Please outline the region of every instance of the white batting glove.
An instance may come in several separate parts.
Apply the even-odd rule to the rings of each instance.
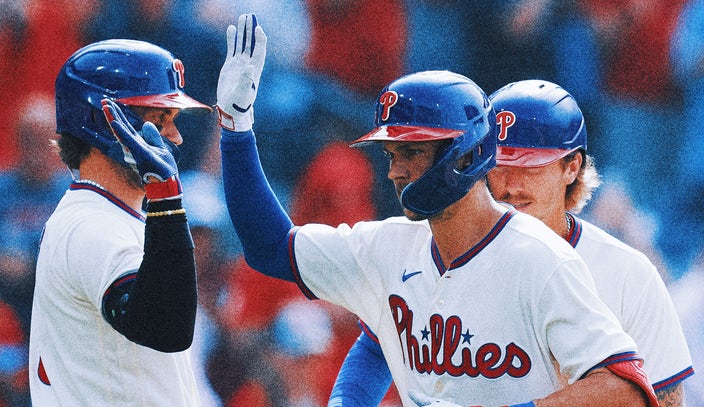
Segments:
[[[241,14],[238,20],[237,27],[230,25],[227,29],[227,41],[228,53],[220,72],[217,90],[217,108],[220,124],[223,128],[233,131],[246,131],[251,129],[254,121],[253,104],[255,100],[265,59],[267,38],[262,28],[258,25],[254,14]]]
[[[413,390],[409,390],[408,395],[415,404],[420,407],[463,407],[457,404],[436,398],[432,398],[421,392]]]

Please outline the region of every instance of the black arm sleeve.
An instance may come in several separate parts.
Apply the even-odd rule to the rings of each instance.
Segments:
[[[194,256],[194,246],[185,214],[147,217],[145,232],[144,257],[138,272],[132,275],[124,276],[114,282],[104,295],[102,304],[104,317],[116,330],[135,343],[163,352],[173,352],[182,351],[190,347],[193,339],[197,302],[196,279],[196,268]],[[167,200],[148,203],[148,212],[157,212],[181,208],[181,200]]]

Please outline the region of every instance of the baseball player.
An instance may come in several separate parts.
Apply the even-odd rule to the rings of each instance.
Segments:
[[[66,165],[77,175],[46,224],[38,256],[30,335],[29,374],[32,404],[42,406],[198,406],[199,402],[188,350],[193,337],[197,299],[193,245],[184,209],[175,155],[182,138],[173,121],[182,109],[211,109],[184,94],[184,65],[166,50],[146,42],[127,40],[109,40],[90,44],[74,53],[60,70],[56,82],[56,108],[59,154]],[[141,209],[146,195],[146,215]]]
[[[644,369],[653,383],[660,406],[684,406],[683,381],[694,373],[690,354],[682,330],[667,289],[655,267],[643,254],[629,247],[595,226],[575,216],[584,206],[600,182],[591,157],[587,155],[587,135],[583,115],[574,98],[558,85],[543,80],[527,80],[510,84],[493,93],[490,98],[497,113],[498,135],[497,167],[488,173],[489,188],[496,198],[540,219],[573,246],[586,262],[594,278],[599,296],[615,314],[628,334],[634,339],[644,360]],[[330,405],[336,405],[350,397],[355,398],[369,397],[369,403],[378,403],[389,386],[366,387],[360,394],[359,369],[379,377],[375,383],[390,383],[390,377],[372,333],[363,325],[365,329],[347,357],[333,391]]]
[[[507,85],[493,93],[490,98],[496,110],[499,129],[497,159],[497,168],[488,174],[489,187],[496,199],[506,202],[521,211],[537,217],[573,246],[585,261],[594,278],[599,296],[615,314],[628,334],[635,340],[640,354],[644,359],[644,369],[652,382],[661,407],[680,406],[684,404],[682,381],[693,374],[692,361],[674,306],[663,280],[654,265],[642,254],[592,224],[576,217],[591,196],[592,190],[599,185],[598,176],[591,157],[587,153],[587,135],[583,116],[573,97],[558,85],[540,80],[526,80]]]
[[[243,15],[227,30],[228,56],[220,72],[217,106],[222,127],[221,142],[224,188],[231,219],[242,244],[246,261],[255,269],[270,276],[298,283],[305,294],[341,305],[363,319],[376,334],[405,407],[417,405],[411,398],[425,395],[463,405],[536,405],[531,400],[542,399],[537,405],[657,405],[651,385],[642,370],[635,344],[605,305],[597,298],[589,270],[573,248],[538,220],[494,202],[483,179],[496,162],[496,115],[485,93],[468,78],[446,71],[427,71],[404,76],[390,83],[381,93],[376,106],[376,128],[354,143],[379,143],[390,161],[388,176],[395,186],[406,216],[336,227],[317,224],[294,226],[272,192],[261,169],[252,128],[254,103],[265,58],[266,37],[253,15]],[[563,379],[572,386],[560,386]]]

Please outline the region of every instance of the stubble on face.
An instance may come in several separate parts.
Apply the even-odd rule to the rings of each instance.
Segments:
[[[138,189],[144,190],[144,186],[142,181],[139,175],[135,170],[130,167],[125,166],[115,162],[111,162],[112,167],[113,165],[113,170],[128,182],[129,186],[133,188]]]

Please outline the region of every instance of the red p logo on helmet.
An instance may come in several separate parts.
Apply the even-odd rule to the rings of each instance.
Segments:
[[[498,140],[506,140],[507,136],[507,132],[508,128],[514,125],[516,120],[516,117],[514,113],[509,111],[502,111],[497,113],[496,117],[497,123],[499,130]]]
[[[178,87],[180,88],[184,88],[185,86],[185,67],[181,60],[177,59],[174,59],[172,65],[174,70],[177,74],[178,78]]]
[[[384,121],[388,120],[390,113],[390,109],[397,103],[398,99],[398,94],[394,91],[385,91],[380,97],[379,102],[382,106],[382,110],[380,118],[383,122]]]

